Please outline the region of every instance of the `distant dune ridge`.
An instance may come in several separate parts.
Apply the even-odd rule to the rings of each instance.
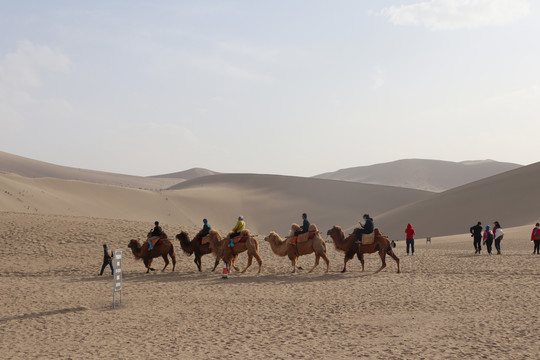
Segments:
[[[0,211],[83,216],[147,222],[150,227],[155,219],[169,226],[201,226],[202,218],[208,218],[214,228],[226,231],[231,229],[239,215],[245,216],[249,228],[256,233],[263,234],[273,230],[286,234],[291,223],[301,221],[300,213],[307,212],[310,219],[324,232],[333,225],[339,225],[350,232],[364,213],[370,213],[383,232],[395,240],[403,239],[406,223],[412,223],[419,237],[463,234],[480,219],[485,225],[497,220],[505,227],[528,225],[540,221],[540,195],[538,191],[540,183],[540,163],[525,166],[439,193],[406,188],[323,179],[273,175],[243,174],[216,174],[197,177],[209,170],[201,169],[177,173],[174,179],[160,177],[145,178],[69,168],[0,153]],[[150,190],[150,184],[164,186],[171,179],[166,189]],[[185,182],[180,176],[193,177]],[[145,184],[146,180],[159,182]]]
[[[67,180],[75,180],[108,185],[134,188],[151,189],[155,190],[165,188],[177,183],[178,179],[168,179],[164,177],[156,178],[143,177],[111,173],[99,171],[80,169],[52,164],[45,162],[34,160],[0,151],[0,172],[11,173],[17,174],[29,178],[42,178],[46,177]]]
[[[203,168],[193,168],[188,170],[167,174],[151,176],[151,178],[163,178],[176,179],[191,180],[199,177],[206,176],[214,175],[219,173]]]
[[[456,162],[419,159],[405,159],[386,163],[348,168],[315,176],[317,178],[329,179],[374,184],[395,186],[440,192],[507,171],[522,167],[518,164],[507,163],[490,160]]]

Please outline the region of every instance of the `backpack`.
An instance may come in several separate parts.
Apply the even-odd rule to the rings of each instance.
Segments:
[[[491,231],[490,230],[487,234],[487,239],[485,240],[491,240],[489,241],[493,240],[493,235]]]

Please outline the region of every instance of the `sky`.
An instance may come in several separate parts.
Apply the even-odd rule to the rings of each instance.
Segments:
[[[227,173],[259,173],[310,176],[343,168],[414,158],[456,161],[490,159],[527,165],[539,161],[540,99],[540,3],[526,0],[479,0],[247,1],[25,1],[0,0],[0,151],[66,166],[143,176],[170,173],[198,166]]]

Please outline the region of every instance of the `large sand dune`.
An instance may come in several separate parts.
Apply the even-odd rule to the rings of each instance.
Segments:
[[[418,235],[422,237],[456,234],[465,232],[478,221],[482,221],[484,225],[493,225],[493,221],[499,221],[503,227],[515,227],[540,221],[540,178],[540,162],[517,169],[437,194],[427,199],[392,210],[378,217],[375,222],[394,238],[403,238],[406,224],[412,222]]]
[[[405,159],[391,162],[366,166],[354,167],[317,175],[317,178],[329,179],[403,187],[440,192],[507,171],[522,167],[517,164],[492,161],[493,160],[456,162],[420,159]]]
[[[101,184],[134,188],[151,189],[162,189],[173,185],[179,182],[179,179],[162,177],[155,178],[134,176],[97,171],[81,169],[57,165],[30,159],[0,151],[0,172],[17,174],[29,178],[42,178],[46,177],[67,180],[76,180]]]
[[[212,225],[224,229],[232,228],[238,215],[244,215],[250,229],[255,232],[266,233],[272,230],[287,232],[291,223],[300,221],[301,212],[309,212],[311,220],[323,230],[336,223],[354,225],[366,208],[375,213],[382,213],[396,207],[430,197],[432,193],[415,190],[314,179],[266,175],[216,175],[185,182],[165,191],[153,191],[47,178],[41,179],[27,178],[12,174],[0,174],[0,211],[11,211],[49,214],[72,215],[145,221],[151,225],[156,218],[165,224],[199,225],[205,217],[210,219]]]

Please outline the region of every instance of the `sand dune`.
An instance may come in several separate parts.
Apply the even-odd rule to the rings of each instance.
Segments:
[[[482,221],[484,225],[493,225],[493,221],[498,220],[503,227],[515,227],[540,221],[540,194],[538,190],[540,186],[540,162],[469,184],[438,194],[426,199],[388,212],[378,217],[376,221],[386,233],[395,238],[403,238],[406,224],[411,222],[414,226],[419,237],[456,234],[465,232],[478,221]]]
[[[241,214],[245,216],[249,227],[255,231],[265,233],[274,230],[287,233],[292,222],[300,222],[302,213],[307,212],[310,219],[322,229],[327,229],[336,223],[352,225],[356,224],[366,210],[376,214],[384,212],[396,207],[430,197],[432,193],[423,191],[376,185],[370,185],[319,179],[271,175],[241,174],[221,174],[180,183],[171,188],[183,201],[190,199],[189,212],[198,214],[199,218],[211,216],[216,225],[222,228],[228,228],[233,226],[237,215]]]
[[[0,211],[12,211],[48,214],[72,215],[145,221],[151,224],[157,219],[164,223],[180,225],[200,225],[203,218],[209,218],[213,226],[225,229],[232,228],[238,215],[244,215],[250,229],[255,232],[266,233],[275,229],[282,233],[287,232],[292,222],[299,222],[301,212],[308,212],[312,220],[323,230],[337,223],[355,225],[365,208],[375,213],[381,213],[393,208],[429,197],[432,193],[422,191],[381,186],[349,183],[326,180],[264,175],[216,175],[184,182],[167,191],[153,191],[47,178],[43,179],[33,179],[11,174],[0,174]]]
[[[387,163],[348,168],[315,176],[317,178],[329,179],[394,186],[440,192],[501,173],[521,167],[521,165],[510,163],[497,162],[492,160],[456,162],[419,159],[405,159]]]
[[[151,176],[151,178],[159,178],[176,179],[191,180],[200,177],[214,175],[219,173],[203,168],[194,168],[178,172],[167,174]]]
[[[101,184],[134,188],[149,189],[154,189],[154,190],[166,188],[179,182],[179,179],[162,177],[156,178],[133,176],[97,171],[81,169],[57,165],[30,159],[7,153],[0,151],[0,172],[17,174],[29,178],[42,178],[47,177],[66,180],[76,180]]]

